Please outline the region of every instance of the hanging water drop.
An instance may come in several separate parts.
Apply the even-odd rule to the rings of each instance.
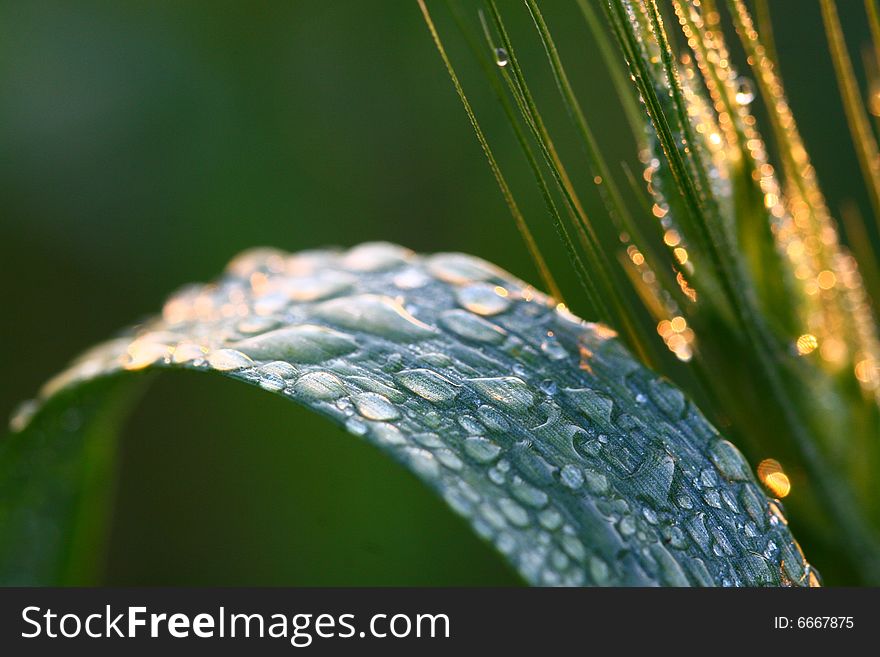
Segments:
[[[497,65],[502,68],[506,66],[509,62],[509,56],[507,52],[504,48],[499,47],[495,49],[495,57]]]
[[[744,106],[751,104],[755,98],[755,93],[752,81],[746,77],[739,77],[736,82],[736,89],[735,98],[737,103]]]

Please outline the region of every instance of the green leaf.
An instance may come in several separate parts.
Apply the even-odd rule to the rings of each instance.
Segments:
[[[43,584],[80,584],[93,581],[99,565],[110,508],[116,438],[124,415],[140,386],[138,377],[99,377],[64,390],[53,396],[25,430],[6,436],[0,446],[0,586]]]
[[[265,248],[237,256],[217,283],[187,287],[170,298],[161,315],[88,352],[44,388],[39,398],[12,421],[18,432],[3,441],[0,454],[0,583],[47,584],[75,580],[84,555],[94,554],[107,478],[113,419],[119,416],[130,370],[182,368],[219,372],[297,401],[334,420],[394,458],[432,488],[486,540],[492,542],[529,583],[541,585],[802,585],[817,581],[790,532],[778,503],[766,499],[738,450],[720,436],[682,392],[637,363],[607,327],[582,321],[530,286],[485,261],[458,253],[423,256],[390,244],[365,244],[345,252],[317,251],[289,254]]]

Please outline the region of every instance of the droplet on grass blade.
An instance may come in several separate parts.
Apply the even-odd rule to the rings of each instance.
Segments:
[[[755,94],[754,85],[750,79],[746,77],[738,77],[736,84],[736,91],[735,98],[737,103],[741,105],[749,105],[755,100]]]

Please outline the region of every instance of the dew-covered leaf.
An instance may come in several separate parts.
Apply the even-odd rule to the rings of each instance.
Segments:
[[[0,447],[0,580],[10,583],[49,583],[64,579],[71,545],[83,531],[75,508],[99,487],[81,473],[97,439],[89,435],[100,422],[101,385],[126,378],[126,369],[183,368],[219,372],[294,400],[334,420],[397,460],[433,489],[533,585],[804,585],[818,581],[788,529],[779,504],[766,499],[738,450],[724,439],[677,388],[639,365],[608,328],[579,319],[530,286],[485,261],[461,254],[419,255],[389,244],[365,244],[345,252],[317,251],[292,254],[262,248],[237,256],[216,283],[190,286],[171,296],[160,315],[89,351],[44,387],[38,400],[13,419],[14,434]],[[78,421],[64,423],[66,413]]]

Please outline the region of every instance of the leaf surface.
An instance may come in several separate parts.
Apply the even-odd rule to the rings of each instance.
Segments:
[[[251,250],[234,259],[218,282],[184,288],[169,299],[160,315],[87,352],[43,388],[39,398],[12,420],[16,432],[0,445],[0,582],[49,583],[64,581],[100,524],[81,511],[98,505],[106,469],[110,423],[121,403],[101,404],[101,398],[118,396],[127,371],[178,367],[219,372],[304,404],[378,447],[430,486],[486,540],[491,542],[530,584],[543,585],[806,585],[818,581],[789,530],[779,503],[766,499],[741,454],[714,429],[678,388],[641,366],[605,326],[582,321],[532,287],[485,261],[461,254],[418,255],[399,246],[373,242],[345,251],[314,251],[291,254],[269,249]]]

